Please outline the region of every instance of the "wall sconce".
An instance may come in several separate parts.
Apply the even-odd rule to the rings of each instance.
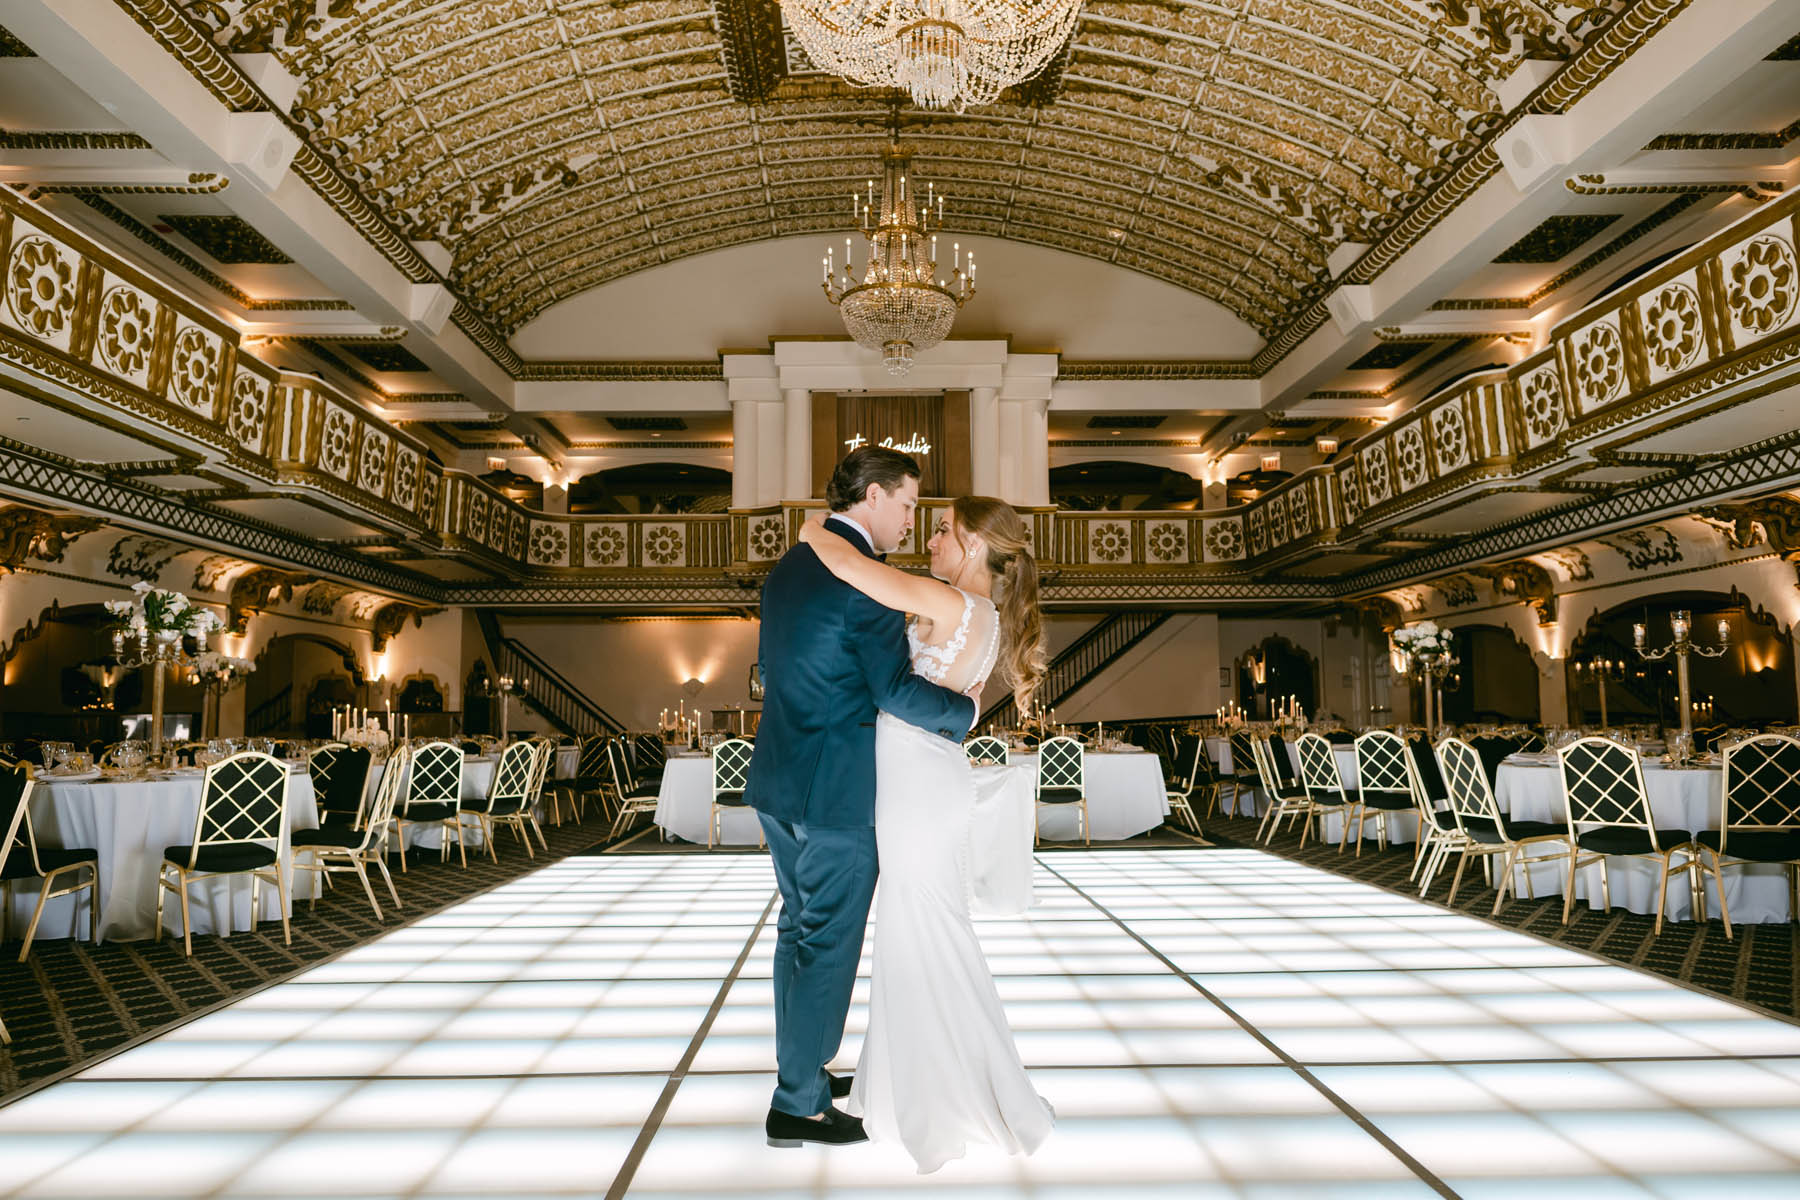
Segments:
[[[697,678],[690,678],[681,685],[681,689],[685,696],[691,699],[697,696],[705,687],[704,682]]]
[[[1267,666],[1266,657],[1258,657],[1249,659],[1248,664],[1254,684],[1259,687],[1263,686],[1266,682]]]

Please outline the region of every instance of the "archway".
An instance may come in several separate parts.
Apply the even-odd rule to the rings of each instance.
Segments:
[[[1234,665],[1238,702],[1253,719],[1271,719],[1290,697],[1307,714],[1317,713],[1319,689],[1317,662],[1313,655],[1281,635],[1270,635],[1237,659]]]
[[[1598,673],[1586,668],[1600,661],[1623,663],[1606,681],[1608,718],[1614,723],[1650,723],[1673,726],[1678,723],[1676,674],[1673,656],[1646,662],[1635,651],[1633,625],[1644,624],[1646,645],[1654,651],[1670,642],[1669,613],[1684,609],[1691,614],[1694,641],[1707,648],[1718,645],[1718,622],[1724,618],[1730,631],[1730,649],[1721,657],[1690,656],[1690,695],[1696,706],[1695,725],[1761,726],[1795,722],[1797,709],[1794,654],[1788,634],[1770,614],[1752,609],[1742,594],[1695,590],[1638,597],[1596,613],[1576,637],[1569,652],[1570,708],[1572,722],[1599,723]]]
[[[1442,720],[1456,724],[1483,723],[1537,723],[1541,717],[1537,668],[1530,649],[1507,627],[1485,625],[1461,625],[1452,629],[1458,668],[1444,683]]]
[[[256,655],[256,669],[245,681],[245,732],[250,735],[302,733],[309,737],[326,737],[331,733],[330,710],[335,705],[368,704],[366,681],[357,651],[352,646],[317,632],[282,633],[269,639]],[[313,685],[325,678],[336,678],[340,683],[321,692]]]

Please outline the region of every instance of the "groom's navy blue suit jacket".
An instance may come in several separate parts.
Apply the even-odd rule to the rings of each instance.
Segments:
[[[808,545],[792,547],[774,567],[762,591],[759,663],[766,696],[744,796],[758,812],[792,823],[832,829],[874,825],[875,775],[874,724],[878,709],[956,742],[962,740],[975,721],[974,700],[913,675],[907,651],[903,615],[881,606],[829,573]],[[837,525],[835,530],[870,557],[874,556],[852,526]]]

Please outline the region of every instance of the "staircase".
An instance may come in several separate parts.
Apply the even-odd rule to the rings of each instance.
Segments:
[[[1171,614],[1163,612],[1126,611],[1109,615],[1056,656],[1050,664],[1034,703],[1048,709],[1065,701],[1168,619]],[[994,724],[1015,725],[1019,714],[1009,691],[1005,698],[981,715],[977,725]]]
[[[246,732],[247,736],[292,732],[290,725],[292,692],[285,689],[248,713],[246,719]]]
[[[496,616],[488,612],[476,612],[497,676],[510,676],[522,691],[520,699],[542,715],[564,734],[582,737],[601,732],[624,733],[625,726],[518,640],[503,636]]]

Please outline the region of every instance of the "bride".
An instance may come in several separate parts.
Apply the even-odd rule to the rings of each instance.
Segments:
[[[1013,1153],[1034,1151],[1052,1129],[1054,1114],[1027,1077],[971,920],[969,905],[969,829],[974,798],[971,770],[961,747],[881,713],[877,726],[876,832],[879,866],[869,1024],[847,1106],[876,1142],[900,1142],[925,1174],[964,1154],[967,1141],[991,1143]],[[921,578],[865,556],[822,523],[803,526],[801,536],[831,573],[886,607],[914,615],[908,635],[914,672],[951,690],[975,692],[1004,653],[1003,672],[1022,712],[1045,671],[1042,622],[1037,605],[1037,573],[1019,514],[997,498],[970,496],[956,500],[929,540],[931,579]]]

